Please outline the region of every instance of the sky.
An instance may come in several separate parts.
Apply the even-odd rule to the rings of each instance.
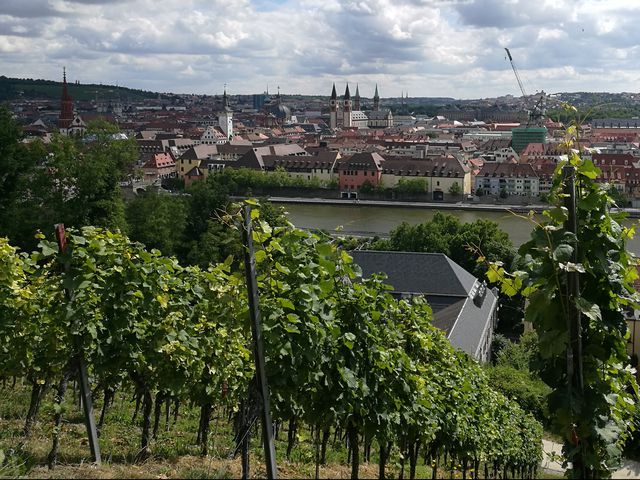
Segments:
[[[65,65],[69,82],[112,84],[161,92],[219,94],[226,86],[229,94],[246,94],[280,90],[284,94],[330,94],[333,81],[341,94],[346,83],[358,84],[362,97],[371,97],[377,83],[381,97],[397,97],[406,92],[412,97],[485,98],[520,93],[504,49],[509,47],[528,94],[543,90],[549,93],[583,91],[638,92],[640,83],[640,2],[630,0],[209,0],[0,0],[0,74],[7,76],[59,80]]]

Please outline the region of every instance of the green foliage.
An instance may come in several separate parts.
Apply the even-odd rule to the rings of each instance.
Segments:
[[[370,193],[374,191],[374,187],[369,180],[365,180],[360,187],[359,190],[362,193]]]
[[[2,120],[0,126],[7,140],[8,149],[2,176],[11,180],[12,190],[1,207],[12,215],[1,215],[0,233],[11,238],[14,243],[25,249],[35,248],[34,234],[38,230],[49,231],[56,222],[78,227],[90,224],[115,229],[126,230],[124,205],[118,184],[128,173],[138,156],[136,144],[131,140],[115,140],[112,135],[115,131],[114,126],[102,121],[89,126],[87,140],[82,142],[77,139],[55,136],[51,144],[46,146],[37,140],[28,147],[15,146],[17,141],[11,122]],[[16,162],[22,163],[24,159],[24,164],[14,176]]]
[[[3,75],[0,78],[0,101],[5,100],[15,100],[21,98],[31,98],[59,100],[62,89],[62,83],[57,81],[38,79],[26,79],[10,78]],[[73,99],[77,101],[88,101],[95,100],[97,94],[102,98],[114,99],[118,96],[130,98],[132,100],[154,99],[158,97],[158,93],[117,86],[97,84],[82,84],[68,83],[68,90]],[[117,88],[120,93],[114,93]]]
[[[14,205],[32,188],[31,179],[35,171],[38,160],[45,156],[44,147],[41,142],[36,142],[25,144],[21,142],[22,136],[21,131],[17,123],[12,117],[11,113],[6,106],[0,106],[0,232],[6,233],[20,230],[19,222],[16,223]]]
[[[618,189],[611,185],[607,192],[614,202],[617,207],[624,208],[630,205],[629,199],[627,195],[623,192],[619,191]]]
[[[509,339],[504,335],[500,333],[494,333],[492,340],[491,349],[491,361],[495,363],[497,356],[502,350],[504,348],[511,343]]]
[[[145,192],[138,194],[135,199],[128,203],[126,208],[127,220],[129,227],[129,235],[133,240],[141,242],[151,249],[155,248],[160,250],[163,254],[171,256],[177,254],[182,245],[187,218],[187,202],[185,197],[177,197],[159,194],[156,190],[150,189]]]
[[[454,196],[459,196],[462,192],[462,188],[460,184],[456,181],[451,186],[448,193]]]
[[[535,467],[540,457],[538,440],[522,442],[522,437],[539,438],[541,427],[514,404],[491,390],[481,369],[464,354],[453,349],[441,331],[432,326],[430,308],[419,299],[411,303],[395,300],[379,277],[362,281],[349,256],[322,238],[287,227],[272,228],[260,221],[253,239],[264,248],[255,254],[260,268],[261,306],[264,316],[264,334],[270,385],[274,394],[273,401],[278,417],[286,419],[295,416],[320,429],[338,423],[355,440],[373,435],[381,445],[391,441],[412,445],[421,442],[433,456],[443,453],[465,461],[475,457],[493,459],[522,468]],[[507,437],[511,454],[504,448]]]
[[[455,216],[436,212],[432,220],[414,226],[404,222],[390,233],[390,249],[396,251],[431,252],[444,253],[457,263],[470,272],[479,277],[483,276],[487,268],[486,263],[477,261],[477,256],[481,254],[489,261],[500,261],[510,265],[515,255],[515,250],[507,234],[499,228],[497,223],[482,219],[469,223],[461,223]]]
[[[568,462],[572,462],[571,477],[607,478],[619,462],[623,446],[633,428],[633,416],[636,410],[637,387],[626,349],[628,332],[624,314],[625,309],[638,307],[638,296],[631,282],[638,278],[636,257],[627,251],[627,240],[633,236],[633,228],[626,228],[621,222],[625,215],[612,212],[613,199],[595,180],[599,172],[592,162],[572,153],[568,162],[576,168],[577,233],[571,233],[564,225],[570,212],[562,203],[564,196],[559,164],[550,198],[553,207],[544,212],[545,221],[536,224],[531,240],[520,247],[521,269],[508,276],[503,266],[496,264],[488,272],[489,278],[500,282],[503,292],[510,294],[520,291],[529,298],[526,316],[538,333],[540,354],[542,358],[541,377],[554,390],[550,396],[550,410],[554,424],[565,440],[563,452]],[[577,310],[581,318],[582,389],[569,369],[569,314]],[[571,274],[578,277],[579,296],[573,296],[569,287]],[[578,365],[575,358],[570,364]]]
[[[404,222],[390,233],[390,239],[377,242],[374,249],[383,250],[421,252],[443,253],[479,279],[485,276],[489,262],[501,262],[510,266],[515,256],[515,250],[507,233],[501,230],[496,222],[480,219],[470,223],[461,223],[455,216],[436,212],[432,220],[421,224],[413,225]],[[500,299],[499,320],[499,327],[503,332],[511,334],[523,322],[522,297],[510,299],[503,294]]]
[[[513,342],[503,337],[494,336],[494,347],[496,347],[493,360],[494,366],[487,366],[487,370],[490,386],[510,398],[515,399],[523,409],[531,414],[539,421],[546,425],[550,419],[547,404],[547,398],[551,390],[539,377],[538,372],[540,357],[538,349],[538,338],[536,332],[529,332],[522,335],[517,342]]]
[[[271,172],[265,172],[257,170],[245,168],[227,168],[209,176],[208,180],[222,186],[229,194],[240,195],[249,195],[254,192],[272,188],[286,187],[305,188],[335,188],[336,183],[331,181],[326,182],[315,177],[308,179],[300,176],[289,174],[284,169],[279,168]]]
[[[428,191],[427,185],[427,181],[425,179],[417,178],[401,178],[395,188],[398,193],[411,194],[417,194],[424,193]]]
[[[526,370],[500,363],[495,366],[490,366],[486,368],[490,386],[507,397],[514,400],[527,412],[531,414],[539,421],[544,424],[547,424],[549,415],[547,404],[547,398],[551,390],[539,377]]]
[[[431,325],[431,308],[419,298],[411,302],[394,300],[381,278],[363,279],[351,258],[328,238],[301,231],[286,223],[270,226],[257,209],[252,213],[267,369],[275,420],[285,421],[295,417],[320,431],[330,427],[345,430],[356,444],[363,438],[375,438],[379,445],[424,446],[433,462],[441,455],[467,463],[477,459],[530,476],[541,458],[541,427],[515,403],[492,390],[482,369],[464,353],[454,350],[442,332]],[[67,231],[68,251],[60,256],[55,245],[41,239],[38,251],[29,256],[19,254],[5,240],[0,251],[0,353],[0,371],[8,375],[26,376],[36,382],[58,380],[70,360],[82,349],[97,385],[133,387],[147,398],[159,392],[192,404],[237,408],[244,396],[253,373],[243,274],[232,258],[203,270],[197,267],[181,267],[177,261],[107,230],[89,227]],[[234,215],[223,218],[231,227],[240,225]],[[142,431],[143,450],[148,448],[148,439]],[[66,300],[63,287],[72,291]]]
[[[536,372],[538,368],[540,357],[538,346],[538,337],[535,331],[523,334],[517,342],[507,341],[501,349],[496,354],[494,362],[497,366],[509,366],[522,371],[532,372]]]

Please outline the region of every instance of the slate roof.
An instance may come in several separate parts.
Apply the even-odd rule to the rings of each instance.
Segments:
[[[342,171],[347,170],[373,171],[377,171],[381,170],[382,163],[384,163],[385,159],[376,153],[363,152],[354,154],[351,156],[338,161],[338,170]]]
[[[536,177],[536,174],[531,164],[528,164],[496,163],[498,164],[489,163],[485,163],[476,177],[491,177],[489,176],[498,177]]]
[[[351,252],[355,262],[362,267],[364,277],[377,272],[384,272],[389,277],[389,283],[393,286],[395,291],[407,293],[427,293],[433,295],[455,296],[466,297],[476,280],[474,276],[469,273],[442,253],[391,252],[387,251],[367,251],[360,250]]]
[[[487,330],[490,326],[497,303],[497,298],[494,293],[472,275],[444,254],[436,253],[373,251],[358,250],[350,252],[356,264],[360,266],[364,277],[377,273],[383,273],[387,275],[386,283],[393,287],[392,293],[397,296],[410,295],[424,295],[434,311],[433,325],[445,332],[452,345],[463,350],[472,356],[477,357]]]
[[[389,110],[381,110],[377,111],[371,111],[367,112],[368,119],[371,120],[386,120],[391,117],[393,117],[392,112]]]
[[[185,175],[187,177],[192,177],[199,178],[203,176],[203,171],[198,167],[193,167],[192,169],[188,171]]]
[[[592,119],[591,124],[592,128],[626,128],[635,129],[640,128],[640,119],[629,119],[609,118],[604,119]]]
[[[477,151],[486,152],[494,152],[506,148],[510,147],[512,142],[510,138],[499,138],[497,139],[490,139],[481,144],[477,146]]]
[[[382,166],[384,174],[402,176],[417,176],[464,177],[465,174],[470,171],[469,167],[465,165],[457,158],[450,156],[431,157],[426,159],[418,159],[411,157],[397,156],[389,155],[384,157],[385,161]]]
[[[218,153],[218,146],[214,145],[200,144],[201,145],[196,145],[190,148],[183,153],[180,158],[184,160],[201,160],[209,157]]]
[[[266,171],[274,170],[277,168],[282,168],[287,171],[292,172],[310,172],[314,169],[323,169],[332,170],[335,162],[323,160],[315,156],[309,155],[303,156],[262,155],[262,160]]]

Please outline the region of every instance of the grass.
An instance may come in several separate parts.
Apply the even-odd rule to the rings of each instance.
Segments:
[[[234,446],[231,424],[225,411],[214,411],[210,429],[209,457],[202,457],[195,440],[199,418],[199,410],[185,405],[180,405],[180,414],[176,423],[171,418],[169,432],[165,431],[164,411],[157,439],[152,442],[150,458],[140,464],[136,462],[140,441],[140,413],[136,422],[132,422],[135,403],[130,392],[117,392],[114,404],[108,411],[100,439],[103,464],[99,467],[92,465],[82,411],[72,386],[68,389],[57,464],[53,470],[47,469],[46,460],[52,441],[54,410],[54,395],[50,389],[42,403],[38,419],[29,438],[25,439],[22,432],[30,397],[30,387],[19,382],[14,388],[0,388],[0,453],[0,477],[67,478],[239,478],[242,472],[240,458],[229,458]],[[315,478],[315,449],[306,430],[302,433],[292,452],[290,460],[285,459],[287,432],[283,427],[276,442],[276,452],[278,471],[280,478]],[[333,444],[333,435],[327,452],[327,465],[320,467],[320,478],[350,478],[350,466],[346,463],[347,453],[344,443]],[[255,434],[251,442],[250,471],[252,478],[266,477],[262,449]],[[377,452],[373,448],[370,463],[361,462],[360,478],[378,478]],[[387,478],[396,478],[400,472],[399,451],[394,447],[387,468]],[[432,478],[432,469],[418,461],[416,478]],[[99,418],[103,400],[100,395],[95,401],[95,418]],[[450,472],[438,471],[440,478],[449,478]],[[462,478],[461,472],[455,472],[456,478]],[[409,474],[406,464],[405,477]],[[541,478],[557,478],[548,475]]]
[[[30,388],[19,383],[13,388],[0,388],[0,456],[0,477],[24,476],[38,478],[237,478],[241,476],[240,458],[232,459],[228,457],[234,446],[230,423],[222,411],[216,411],[211,422],[210,454],[207,458],[200,455],[200,449],[195,443],[199,414],[197,409],[181,405],[179,418],[174,426],[171,418],[169,431],[165,432],[164,414],[158,438],[152,443],[152,457],[142,463],[136,463],[140,440],[139,417],[134,424],[132,418],[135,404],[130,393],[117,392],[113,407],[108,411],[100,439],[103,463],[99,468],[92,464],[82,412],[70,385],[64,407],[64,418],[57,466],[51,471],[46,466],[46,460],[52,441],[54,410],[54,393],[49,390],[41,405],[38,419],[29,438],[25,439],[22,432],[30,397]],[[307,441],[297,443],[288,462],[284,457],[286,446],[286,430],[281,434],[276,446],[279,475],[284,478],[313,478],[315,471],[313,446]],[[350,478],[350,468],[346,463],[346,449],[339,447],[328,451],[328,464],[319,470],[322,478]],[[251,475],[257,478],[265,476],[262,451],[255,437],[251,446],[250,467]],[[361,465],[361,477],[377,477],[377,463]],[[96,420],[99,416],[103,399],[97,398],[94,406]]]

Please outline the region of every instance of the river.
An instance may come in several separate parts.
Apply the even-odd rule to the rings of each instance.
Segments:
[[[429,208],[384,207],[359,204],[354,205],[308,204],[286,203],[284,206],[292,223],[298,227],[307,229],[312,228],[331,230],[341,227],[345,233],[379,235],[386,235],[403,222],[415,224],[431,220],[438,210]],[[490,220],[498,223],[501,229],[508,233],[516,248],[529,239],[533,226],[529,219],[521,217],[509,212],[464,210],[447,210],[442,212],[451,214],[459,218],[461,222],[472,222],[481,218]],[[629,248],[635,255],[640,255],[640,236],[637,236],[629,242]],[[638,220],[628,220],[626,224],[630,225]]]

